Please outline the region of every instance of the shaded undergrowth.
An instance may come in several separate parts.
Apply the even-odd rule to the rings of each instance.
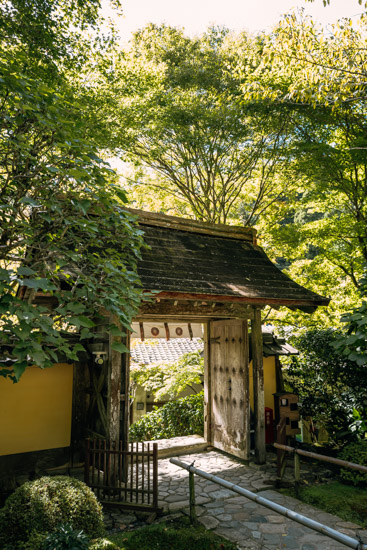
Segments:
[[[350,521],[358,524],[363,527],[367,527],[367,492],[365,488],[360,488],[335,481],[317,484],[310,486],[300,486],[297,491],[294,488],[280,489],[283,494],[287,494],[315,507],[338,516],[346,521]]]
[[[188,518],[178,518],[150,526],[143,527],[130,532],[123,532],[109,536],[108,539],[115,543],[122,550],[189,550],[235,550],[237,546],[207,530],[200,525],[191,525]]]

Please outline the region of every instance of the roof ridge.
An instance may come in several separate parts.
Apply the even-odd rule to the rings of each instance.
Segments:
[[[165,214],[145,211],[138,209],[126,208],[126,210],[138,217],[138,223],[142,225],[146,225],[164,227],[179,230],[197,233],[208,234],[215,236],[245,240],[250,242],[256,245],[256,236],[257,232],[255,228],[242,226],[220,224],[216,224],[188,218],[181,218],[177,216],[170,216]]]

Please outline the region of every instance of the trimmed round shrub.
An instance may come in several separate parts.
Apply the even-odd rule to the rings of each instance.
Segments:
[[[203,435],[204,427],[204,401],[203,392],[182,398],[169,402],[161,407],[145,415],[139,420],[130,426],[129,435],[130,441],[144,441],[191,435],[196,434]]]
[[[94,494],[86,484],[74,478],[63,476],[43,477],[37,480],[25,483],[14,492],[7,500],[4,507],[0,512],[0,548],[5,549],[22,548],[21,544],[32,540],[35,536],[54,532],[62,524],[68,523],[76,530],[83,530],[88,537],[95,538],[104,534],[103,514],[102,508]]]
[[[354,442],[349,444],[345,446],[341,452],[339,453],[338,458],[350,462],[358,464],[363,466],[367,466],[367,440],[361,440],[363,441]],[[347,468],[341,468],[340,475],[342,479],[351,483],[356,486],[359,485],[367,485],[367,474],[359,471]]]
[[[5,547],[5,550],[10,549],[16,548],[18,550],[43,550],[45,543],[47,535],[46,533],[38,533],[34,531],[26,542],[20,542],[16,544]]]

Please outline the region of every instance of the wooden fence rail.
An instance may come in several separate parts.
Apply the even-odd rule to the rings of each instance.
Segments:
[[[282,452],[284,453],[287,452],[294,454],[295,458],[301,456],[322,461],[342,467],[347,468],[353,469],[367,474],[367,467],[359,464],[353,463],[332,457],[329,456],[307,451],[297,448],[289,446],[277,442],[273,446],[277,449],[277,453]],[[296,481],[299,481],[299,475],[295,474]]]
[[[86,484],[91,488],[102,503],[129,509],[158,511],[158,447],[156,443],[130,443],[127,449],[123,449],[122,441],[118,442],[95,439],[86,439],[84,480]]]

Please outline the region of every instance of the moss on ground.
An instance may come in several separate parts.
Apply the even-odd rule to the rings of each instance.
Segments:
[[[337,481],[326,483],[309,486],[301,486],[297,493],[294,488],[286,489],[279,489],[283,494],[287,494],[304,502],[332,514],[336,515],[345,520],[353,522],[367,528],[367,493],[366,489],[359,488],[341,483]]]
[[[199,525],[192,526],[187,518],[179,518],[157,524],[140,528],[133,531],[126,531],[108,536],[108,539],[117,545],[120,550],[189,550],[235,550],[237,546],[207,530],[203,526]]]

